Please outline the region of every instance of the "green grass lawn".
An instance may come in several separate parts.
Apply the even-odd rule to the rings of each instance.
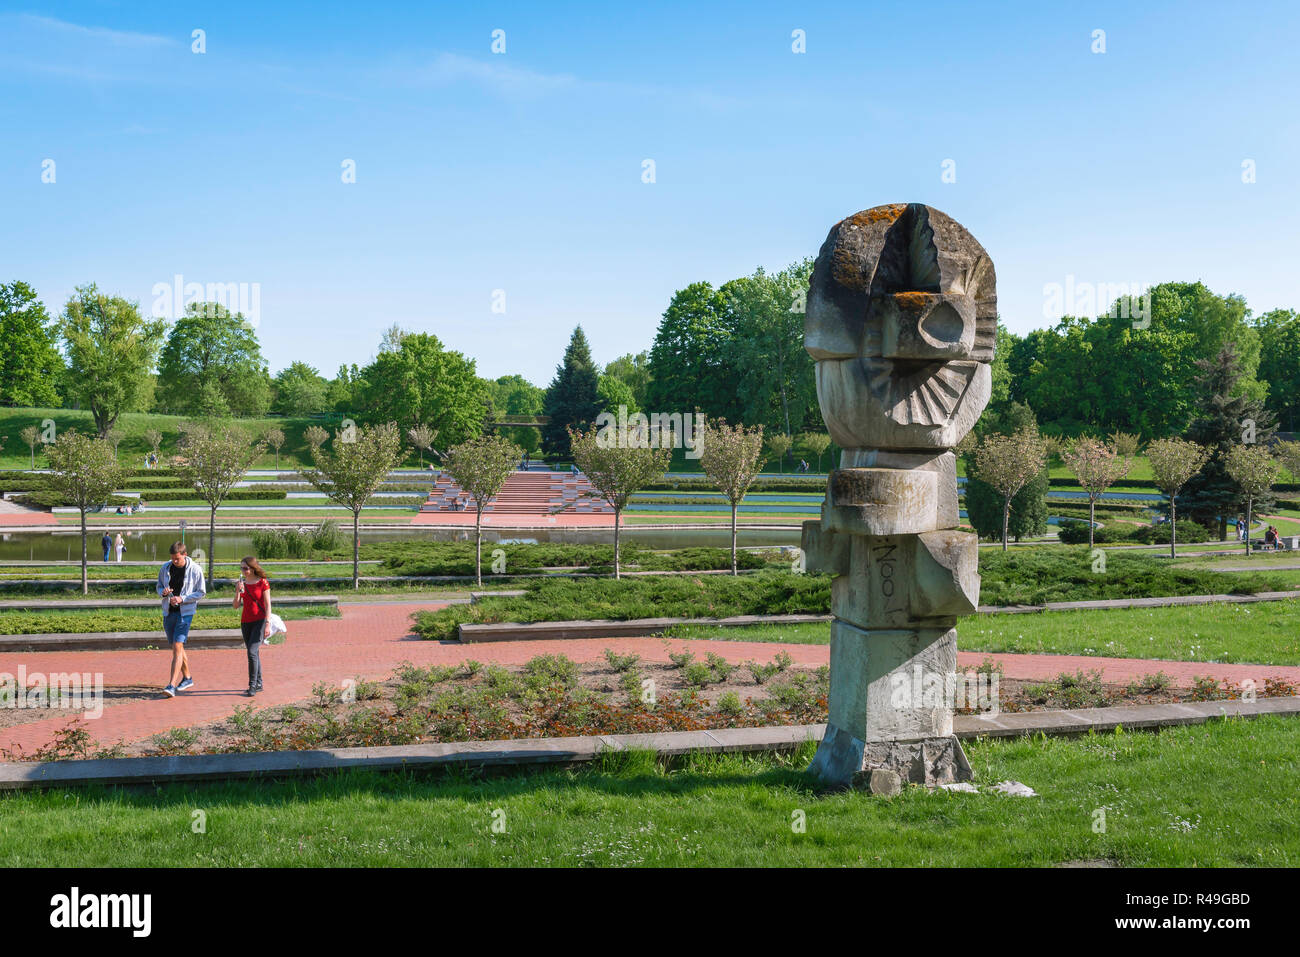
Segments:
[[[160,609],[127,609],[88,611],[37,610],[33,611],[0,611],[0,635],[85,633],[131,631],[158,631],[161,637],[162,617]],[[241,611],[233,608],[216,609],[204,607],[196,615],[193,626],[197,629],[230,629],[239,627]],[[340,617],[340,612],[332,606],[308,606],[276,607],[272,598],[272,610],[286,620]]]
[[[1300,666],[1300,600],[1247,604],[1221,604],[1144,609],[1087,610],[1011,615],[981,615],[961,619],[957,625],[958,647],[960,651],[1065,654],[1191,661]],[[667,632],[674,637],[812,644],[829,644],[829,623],[795,625],[767,625],[738,628],[678,625]]]
[[[7,867],[95,866],[1043,866],[1083,859],[1103,859],[1127,866],[1295,866],[1300,863],[1298,724],[1294,718],[1267,717],[1148,732],[964,743],[979,785],[1015,779],[1039,792],[1035,798],[909,790],[894,799],[817,791],[803,772],[812,748],[791,756],[692,756],[666,771],[644,752],[610,755],[599,767],[526,771],[496,776],[346,772],[320,779],[6,793],[0,796],[0,813],[12,826],[0,830],[0,863]],[[206,813],[206,833],[192,833],[194,810]],[[1093,831],[1099,808],[1105,811],[1105,833]],[[803,834],[791,825],[802,816]]]

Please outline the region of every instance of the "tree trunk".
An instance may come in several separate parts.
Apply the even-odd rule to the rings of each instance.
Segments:
[[[1095,498],[1090,497],[1089,504],[1089,548],[1092,549],[1095,543]]]
[[[737,503],[733,502],[731,506],[731,571],[734,576],[738,574],[737,569]]]
[[[1250,540],[1253,497],[1248,496],[1247,501],[1245,535],[1245,552],[1248,559],[1251,555]]]
[[[88,594],[87,552],[87,533],[85,508],[81,508],[81,534],[82,554],[81,559],[82,587],[83,595]]]
[[[615,507],[614,546],[615,579],[621,578],[620,565],[620,525],[621,509]]]
[[[209,551],[208,558],[207,579],[208,587],[213,587],[213,573],[215,557],[215,517],[217,508],[214,504],[211,508],[209,533]]]
[[[353,581],[354,591],[359,589],[359,509],[354,509],[354,520]]]
[[[1002,535],[1002,549],[1005,553],[1007,550],[1009,521],[1009,513],[1011,500],[1011,496],[1004,497],[1004,515]]]
[[[1171,532],[1171,558],[1176,558],[1176,504],[1173,496],[1171,494],[1171,512],[1170,516]]]
[[[478,586],[482,587],[481,564],[481,523],[483,508],[482,504],[478,504],[476,511],[476,581]]]

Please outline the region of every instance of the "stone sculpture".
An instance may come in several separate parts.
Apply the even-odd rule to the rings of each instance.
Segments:
[[[831,472],[821,520],[803,523],[803,548],[808,569],[833,574],[829,722],[810,770],[831,787],[865,785],[888,793],[902,780],[931,786],[970,779],[970,767],[952,729],[951,689],[956,671],[956,617],[974,612],[978,604],[977,536],[959,531],[954,447],[969,432],[989,400],[996,329],[995,270],[987,253],[963,226],[935,208],[919,204],[893,204],[862,211],[835,224],[821,248],[811,278],[805,317],[805,346],[815,361],[819,406],[831,436],[843,451],[839,469]]]

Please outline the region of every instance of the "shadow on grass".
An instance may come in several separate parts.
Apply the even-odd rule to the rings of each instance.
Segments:
[[[192,808],[200,796],[206,808],[252,805],[263,807],[343,799],[360,795],[376,798],[458,800],[471,802],[502,801],[560,788],[583,788],[602,795],[630,797],[688,795],[696,790],[761,787],[790,791],[813,799],[830,794],[805,772],[817,748],[812,740],[787,753],[725,754],[693,754],[664,760],[652,751],[631,750],[606,752],[589,765],[562,768],[521,766],[478,769],[459,767],[383,771],[349,767],[309,777],[261,777],[219,782],[181,781],[135,785],[96,785],[72,789],[55,787],[41,792],[52,804],[72,799],[85,806],[103,802],[138,809]]]

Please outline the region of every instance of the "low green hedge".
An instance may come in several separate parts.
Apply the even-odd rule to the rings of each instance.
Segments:
[[[1116,524],[1105,525],[1095,530],[1093,540],[1097,544],[1128,542],[1147,544],[1168,544],[1170,540],[1169,524],[1165,522],[1158,525],[1143,525],[1138,527]],[[1177,539],[1179,543],[1197,543],[1209,541],[1212,536],[1210,530],[1189,519],[1177,521]],[[1057,534],[1063,544],[1083,544],[1089,541],[1087,521],[1063,521]]]
[[[60,491],[47,490],[14,496],[12,501],[37,507],[49,508],[58,507],[70,507],[75,504]],[[159,489],[149,490],[142,497],[147,505],[172,502],[203,503],[203,499],[192,489]],[[283,500],[287,494],[281,490],[234,489],[222,501]],[[139,503],[140,499],[133,496],[113,495],[106,503],[113,506]]]
[[[817,493],[825,491],[827,482],[824,477],[799,478],[798,477],[757,478],[750,487],[748,492],[802,492]],[[674,475],[649,483],[642,491],[697,491],[716,492],[717,488],[705,477],[701,475],[683,476]]]

